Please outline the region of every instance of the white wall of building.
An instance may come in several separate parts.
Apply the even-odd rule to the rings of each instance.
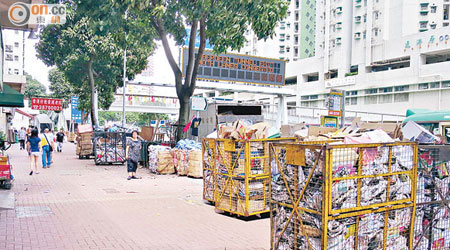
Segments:
[[[407,108],[450,109],[450,27],[446,26],[449,2],[442,0],[431,1],[409,0],[362,0],[361,2],[353,1],[326,1],[325,10],[329,15],[318,19],[318,31],[323,32],[315,37],[323,37],[321,41],[317,40],[317,44],[324,44],[324,50],[318,50],[315,57],[289,63],[287,67],[287,77],[297,76],[297,99],[299,106],[310,107],[323,107],[331,87],[344,89],[349,92],[347,98],[347,109],[404,115]],[[440,62],[431,64],[432,57],[439,58]],[[342,11],[340,15],[333,14],[338,10]],[[427,22],[427,29],[420,25]],[[351,11],[347,10],[351,2]],[[437,8],[431,12],[432,6]],[[429,2],[425,6],[422,2]],[[336,29],[338,24],[341,29]]]
[[[23,70],[24,66],[24,31],[7,29],[4,29],[3,32],[4,56],[4,71],[3,71],[5,75],[22,75],[24,74]]]

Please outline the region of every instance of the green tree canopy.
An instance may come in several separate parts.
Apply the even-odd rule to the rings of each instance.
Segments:
[[[93,125],[98,125],[96,114],[97,92],[100,107],[107,110],[114,100],[114,94],[117,88],[123,85],[123,60],[124,50],[127,49],[127,78],[131,79],[145,68],[147,64],[147,59],[152,53],[154,46],[153,39],[156,35],[149,26],[142,25],[139,20],[132,16],[125,20],[125,9],[108,1],[83,0],[79,1],[64,0],[56,2],[67,4],[67,22],[62,25],[50,25],[43,28],[40,41],[37,46],[38,56],[46,64],[50,66],[56,65],[59,70],[64,73],[66,79],[80,98],[80,108],[85,111],[90,111]],[[52,3],[55,1],[47,1]]]
[[[126,0],[109,0],[124,8],[128,8],[131,14],[144,20],[149,20],[149,24],[158,32],[158,37],[162,42],[165,53],[175,78],[177,96],[180,101],[179,124],[184,125],[188,123],[190,109],[189,105],[190,99],[194,92],[196,85],[196,80],[199,63],[204,51],[207,38],[217,54],[231,50],[238,50],[243,47],[246,41],[245,32],[251,28],[259,39],[265,39],[273,37],[274,29],[279,21],[285,18],[289,2],[282,0],[162,0],[148,0],[144,1]],[[168,40],[170,35],[178,45],[184,44],[185,37],[189,36],[189,44],[188,63],[185,71],[183,83],[181,70],[171,51]],[[178,140],[186,136],[181,125],[178,131]],[[200,45],[197,52],[195,46],[197,33],[200,38]],[[185,33],[190,26],[190,34]]]
[[[144,126],[149,126],[151,120],[168,120],[168,114],[144,113],[130,112],[126,112],[126,121],[130,124],[134,124],[139,127]],[[122,120],[122,112],[103,111],[99,111],[99,125],[103,125],[108,121],[114,122],[118,122]]]
[[[62,72],[56,68],[54,68],[49,71],[49,73],[48,77],[50,84],[49,88],[51,92],[51,96],[55,98],[63,99],[65,103],[69,103],[71,95],[73,95],[73,88],[67,80],[63,72]]]
[[[39,97],[46,96],[46,87],[41,83],[37,80],[32,77],[31,75],[27,74],[26,75],[26,83],[24,95],[29,98],[34,97]]]

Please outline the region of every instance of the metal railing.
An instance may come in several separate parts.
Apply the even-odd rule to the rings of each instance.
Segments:
[[[289,105],[287,106],[288,118],[288,123],[299,123],[303,122],[316,124],[320,124],[320,119],[322,115],[328,115],[328,109],[324,108],[314,107],[304,107]],[[361,117],[361,120],[365,121],[390,122],[394,122],[399,123],[407,116],[395,114],[380,113],[365,111],[360,111],[346,110],[345,112],[346,122],[350,123],[355,117]],[[274,104],[264,104],[263,110],[263,114],[266,120],[276,120],[278,113],[278,105]]]

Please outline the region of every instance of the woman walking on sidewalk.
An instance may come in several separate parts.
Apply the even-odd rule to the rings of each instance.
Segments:
[[[30,171],[29,175],[33,175],[33,166],[34,164],[34,169],[36,174],[38,174],[38,160],[40,153],[41,148],[40,143],[41,140],[38,135],[38,130],[34,128],[31,132],[31,134],[28,138],[27,143],[27,150],[30,157]]]
[[[127,138],[126,147],[127,171],[128,169],[128,180],[135,179],[141,179],[135,176],[138,164],[140,157],[141,146],[141,142],[138,138],[138,133],[136,130],[132,132],[131,138]]]

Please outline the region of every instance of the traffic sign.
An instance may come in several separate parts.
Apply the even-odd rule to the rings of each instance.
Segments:
[[[191,109],[194,111],[206,111],[208,107],[208,103],[206,98],[202,97],[191,97]]]

